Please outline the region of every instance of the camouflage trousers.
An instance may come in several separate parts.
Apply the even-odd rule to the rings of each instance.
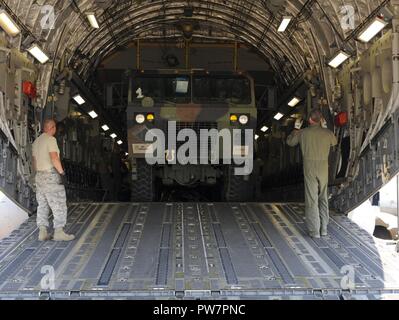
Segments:
[[[37,214],[37,226],[42,226],[49,227],[49,214],[51,209],[54,219],[53,224],[55,228],[62,228],[65,226],[67,217],[66,192],[60,176],[54,168],[49,171],[41,171],[37,172],[35,177],[36,189],[36,198],[38,203]]]

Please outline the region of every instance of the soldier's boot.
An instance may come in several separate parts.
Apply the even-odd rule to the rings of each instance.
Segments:
[[[309,232],[309,235],[311,238],[318,239],[320,238],[320,234]]]
[[[49,240],[49,236],[48,234],[47,227],[43,226],[40,226],[39,229],[39,235],[38,240],[41,241],[45,241]]]
[[[63,229],[64,228],[58,228],[56,229],[55,230],[53,240],[56,241],[71,241],[75,239],[75,236],[73,235],[66,234]]]

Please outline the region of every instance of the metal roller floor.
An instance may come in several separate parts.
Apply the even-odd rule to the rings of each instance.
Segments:
[[[104,298],[163,299],[240,299],[374,299],[399,297],[399,257],[393,244],[374,238],[342,215],[332,215],[328,237],[314,240],[306,236],[302,204],[274,204],[252,203],[233,204],[221,203],[142,203],[120,204],[70,204],[68,223],[66,230],[77,235],[77,239],[69,243],[58,243],[51,241],[41,243],[37,241],[38,231],[33,217],[0,243],[0,298],[12,299],[61,298],[91,299]],[[55,289],[50,291],[41,287],[47,266],[52,266],[55,272]],[[354,267],[355,290],[347,290],[344,273],[351,269],[347,266]]]

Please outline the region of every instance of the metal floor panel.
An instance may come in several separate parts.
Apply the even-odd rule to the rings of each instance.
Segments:
[[[397,296],[399,287],[399,258],[394,245],[374,238],[342,215],[332,215],[329,227],[329,236],[313,240],[306,235],[303,204],[226,203],[111,203],[107,204],[70,204],[67,231],[77,234],[77,239],[69,243],[59,243],[51,241],[41,243],[37,241],[38,231],[33,217],[0,243],[0,298],[33,298],[48,290],[41,285],[45,273],[44,266],[52,266],[55,272],[55,290],[51,291],[52,297],[117,298],[207,298],[226,299],[230,298],[255,299],[365,299]],[[349,266],[354,267],[355,289],[350,292],[341,288],[343,272]]]

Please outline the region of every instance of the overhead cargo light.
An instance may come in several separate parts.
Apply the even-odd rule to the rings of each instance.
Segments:
[[[98,29],[99,27],[99,25],[96,18],[94,13],[87,13],[86,15],[88,19],[90,24],[93,28]]]
[[[33,46],[28,49],[28,52],[42,64],[46,63],[49,59],[49,58],[44,52],[38,45],[34,44]]]
[[[300,98],[296,97],[295,97],[287,104],[291,107],[295,107],[301,100]]]
[[[110,128],[106,125],[103,125],[102,128],[104,131],[108,131],[109,129]]]
[[[123,141],[122,140],[118,140],[117,143],[118,145],[122,145],[123,143]]]
[[[98,114],[93,110],[88,113],[90,116],[90,117],[94,119],[98,117]]]
[[[388,25],[388,23],[382,19],[378,17],[376,17],[370,25],[359,35],[358,39],[363,42],[367,43],[368,42],[374,37],[383,29]]]
[[[349,58],[350,56],[349,54],[341,50],[329,61],[328,65],[333,68],[337,68]]]
[[[17,25],[8,14],[6,11],[2,10],[0,10],[0,25],[5,32],[9,35],[14,37],[14,36],[18,35],[21,31],[19,27]]]
[[[288,16],[284,16],[280,25],[278,29],[278,32],[284,32],[287,28],[292,19],[292,17]]]
[[[262,132],[266,132],[269,128],[267,126],[263,126],[261,129]]]
[[[274,119],[279,120],[285,115],[279,112],[274,116]]]
[[[80,105],[81,105],[85,103],[85,101],[79,93],[78,95],[76,95],[72,98]]]
[[[109,136],[114,139],[118,136],[114,133],[113,133]]]

